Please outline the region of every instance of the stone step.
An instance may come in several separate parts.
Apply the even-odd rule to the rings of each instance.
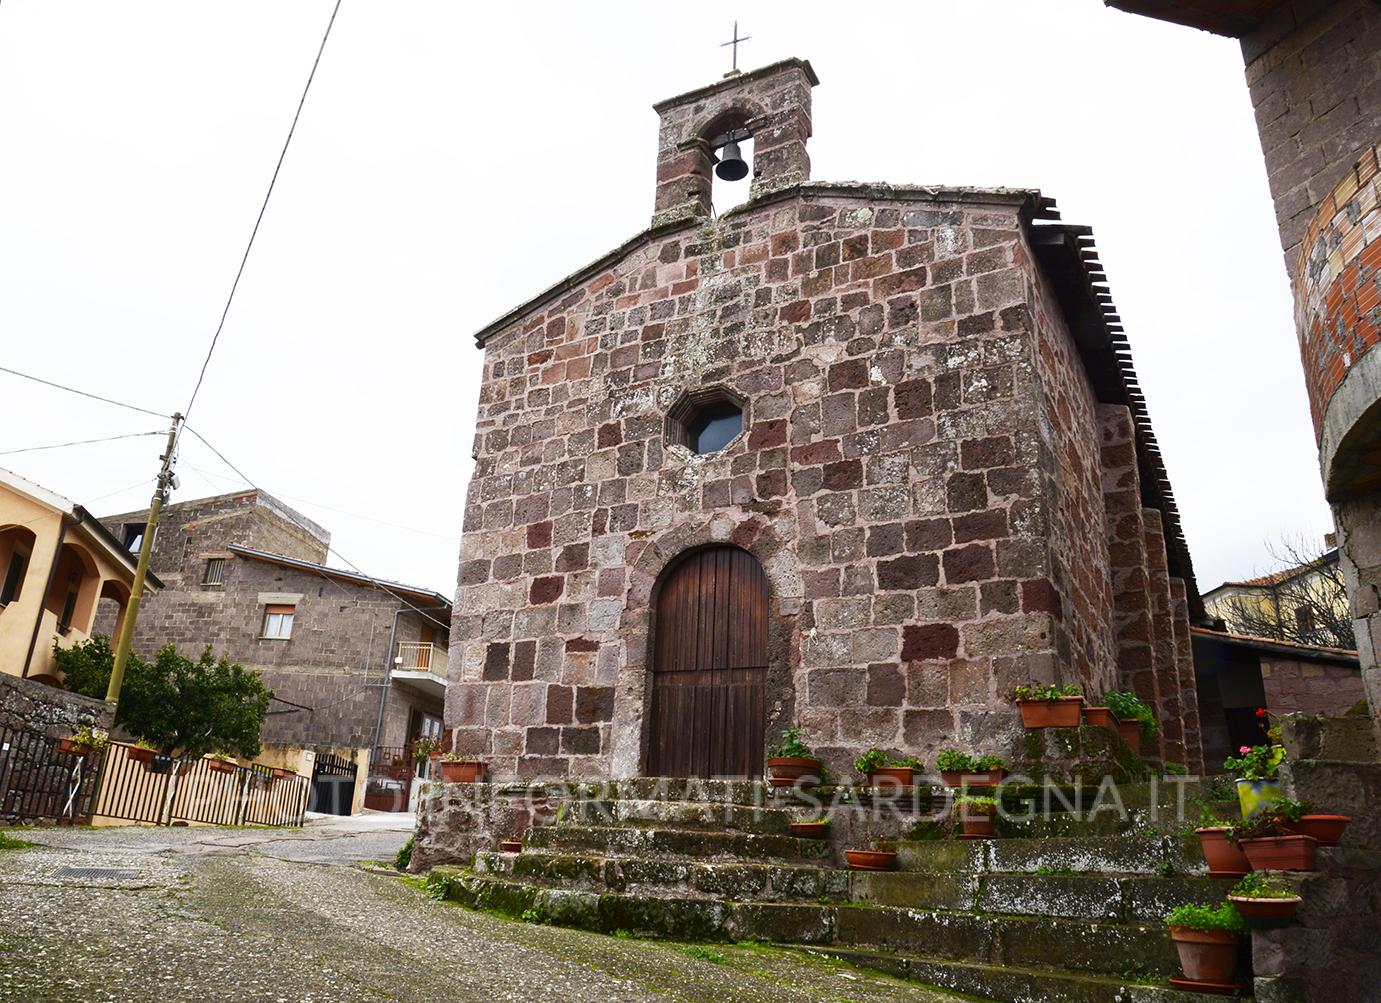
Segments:
[[[1203,875],[1208,871],[1196,836],[1151,836],[1128,834],[1112,836],[1083,836],[1064,838],[1019,838],[976,841],[897,841],[898,867],[904,871],[949,872],[965,874],[996,873],[1097,873],[1109,875]]]
[[[767,805],[772,799],[773,789],[767,781],[739,779],[727,780],[695,778],[639,777],[618,780],[600,784],[588,785],[587,797],[608,799],[707,802],[728,803],[742,805]]]
[[[1178,904],[1217,905],[1234,882],[1229,879],[1178,876],[1162,877],[1141,876],[1119,877],[1085,874],[1059,875],[998,874],[966,875],[898,871],[890,872],[851,872],[849,899],[856,903],[933,910],[1043,916],[1115,922],[1158,922]]]
[[[525,852],[571,855],[589,854],[620,857],[746,860],[752,862],[806,862],[828,863],[833,858],[829,842],[782,835],[735,832],[625,827],[558,825],[530,828],[522,838]]]
[[[583,799],[562,804],[557,811],[556,825],[580,825],[606,827],[633,826],[715,831],[727,830],[763,834],[786,835],[793,813],[785,808],[750,806],[723,802],[661,800]]]
[[[802,953],[843,960],[859,966],[947,990],[1001,1003],[1192,1003],[1201,1003],[1203,996],[1143,981],[1144,977],[1133,976],[1129,978],[1059,971],[1046,968],[991,964],[967,961],[949,961],[890,953],[805,947]],[[1251,996],[1234,997],[1241,1003],[1252,1003]]]
[[[607,934],[622,930],[638,935],[690,940],[754,940],[890,951],[940,960],[1007,964],[1019,967],[1043,966],[1084,973],[1118,975],[1132,966],[1151,976],[1162,977],[1179,972],[1176,952],[1162,923],[1114,923],[1042,916],[1011,916],[860,905],[728,901],[700,895],[647,895],[545,887],[473,873],[457,873],[446,880],[445,897],[469,906]]]
[[[735,900],[761,900],[846,901],[849,897],[850,871],[805,865],[716,862],[524,853],[516,854],[485,853],[477,856],[475,871],[502,879],[582,890],[668,896],[679,892]]]

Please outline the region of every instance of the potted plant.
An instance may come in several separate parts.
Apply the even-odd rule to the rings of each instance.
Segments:
[[[426,737],[420,737],[413,742],[412,750],[416,761],[424,761],[433,757],[439,757],[442,744],[440,740]]]
[[[900,787],[909,787],[913,785],[915,772],[925,770],[923,761],[914,757],[890,759],[884,751],[872,747],[854,761],[854,767],[861,774],[866,776],[868,786],[875,788]]]
[[[994,797],[965,795],[955,799],[955,805],[962,827],[961,839],[989,839],[993,837],[994,823],[999,803]]]
[[[1199,826],[1194,830],[1200,840],[1202,851],[1208,866],[1208,876],[1218,878],[1239,877],[1251,871],[1251,865],[1238,845],[1229,840],[1230,826],[1214,816],[1206,808],[1201,811]]]
[[[56,751],[61,754],[76,755],[84,758],[103,751],[109,745],[109,733],[104,729],[86,725],[78,729],[71,737],[59,740]]]
[[[500,842],[500,851],[506,853],[520,853],[522,849],[522,844],[521,839],[507,839]]]
[[[291,769],[279,767],[272,767],[272,774],[275,779],[286,779],[295,778],[297,775],[295,771]]]
[[[1238,756],[1225,759],[1224,768],[1238,775],[1235,782],[1243,819],[1251,819],[1267,811],[1282,797],[1278,773],[1285,756],[1283,746],[1273,745],[1240,746]]]
[[[1103,702],[1116,719],[1115,730],[1132,751],[1139,755],[1145,741],[1153,741],[1159,729],[1153,710],[1134,693],[1127,691],[1110,691],[1104,695]]]
[[[143,739],[139,739],[133,744],[126,747],[126,755],[129,760],[148,764],[158,752],[154,746]]]
[[[1272,806],[1271,813],[1276,819],[1284,834],[1312,836],[1320,846],[1332,846],[1338,843],[1344,830],[1351,820],[1349,815],[1314,813],[1309,803],[1282,798]]]
[[[821,816],[820,818],[809,820],[794,820],[789,823],[789,828],[792,835],[802,838],[809,838],[816,839],[828,837],[830,822],[828,817]]]
[[[777,788],[819,783],[823,770],[823,762],[812,755],[811,749],[804,743],[801,729],[797,726],[790,726],[783,730],[779,744],[769,749],[767,764],[771,785]]]
[[[1024,727],[1029,729],[1078,727],[1080,721],[1083,698],[1079,687],[1071,684],[1036,684],[1019,686],[1015,689],[1015,697],[1021,712]]]
[[[219,749],[212,752],[207,759],[208,768],[213,772],[224,774],[234,774],[238,768],[234,754],[228,751]]]
[[[1087,726],[1102,727],[1112,731],[1117,731],[1117,718],[1108,706],[1084,706],[1082,713],[1083,724]]]
[[[1224,989],[1236,986],[1236,973],[1241,936],[1247,931],[1246,923],[1233,905],[1225,901],[1215,908],[1186,904],[1175,908],[1165,918],[1177,950],[1184,975],[1183,979],[1169,979],[1177,988]]]
[[[937,765],[944,785],[948,787],[990,787],[1000,785],[1006,774],[1007,764],[1003,757],[993,754],[972,757],[952,748],[943,750],[937,755]]]
[[[1301,899],[1285,879],[1279,875],[1252,872],[1243,876],[1228,894],[1228,901],[1233,904],[1251,928],[1264,928],[1282,925],[1294,919]]]
[[[487,775],[488,764],[480,760],[463,758],[460,754],[451,752],[441,755],[440,766],[443,781],[450,783],[483,783]]]
[[[1314,869],[1317,842],[1313,837],[1286,833],[1282,828],[1280,820],[1267,812],[1232,827],[1227,838],[1241,848],[1253,870],[1280,870],[1309,871]]]

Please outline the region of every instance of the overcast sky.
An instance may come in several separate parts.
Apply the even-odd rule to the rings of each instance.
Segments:
[[[1104,9],[1099,0],[977,0],[840,7],[837,3],[500,3],[344,0],[191,423],[254,481],[331,529],[338,562],[452,594],[481,359],[471,334],[486,322],[645,227],[652,209],[657,100],[715,81],[729,66],[721,43],[740,19],[745,68],[800,55],[818,71],[811,152],[815,179],[1032,186],[1058,199],[1065,220],[1093,225],[1181,509],[1202,590],[1268,568],[1267,542],[1288,533],[1319,537],[1332,526],[1322,498],[1281,252],[1236,42]],[[332,6],[330,0],[193,2],[2,0],[0,33],[0,364],[168,412],[186,405]],[[153,437],[0,457],[4,465],[103,514],[146,505],[162,441]],[[0,375],[0,451],[159,428],[159,421]],[[197,441],[185,440],[175,501],[232,490],[243,483]]]

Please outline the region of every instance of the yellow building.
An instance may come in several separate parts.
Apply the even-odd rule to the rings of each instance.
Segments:
[[[113,603],[118,627],[131,594],[138,540],[120,541],[83,507],[7,470],[0,469],[0,602],[0,671],[58,685],[60,680],[53,656],[54,642],[66,648],[88,639],[100,603]],[[162,587],[155,575],[147,575],[148,589]]]
[[[1355,649],[1350,609],[1336,549],[1331,549],[1315,560],[1266,575],[1242,581],[1229,581],[1202,595],[1205,611],[1210,617],[1222,620],[1226,629],[1233,634],[1271,638],[1300,644]]]

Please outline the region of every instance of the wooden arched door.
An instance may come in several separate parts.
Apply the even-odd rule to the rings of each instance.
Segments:
[[[769,584],[760,565],[750,553],[724,545],[695,551],[669,569],[659,587],[655,609],[647,773],[654,776],[741,777],[762,775],[766,701]]]

